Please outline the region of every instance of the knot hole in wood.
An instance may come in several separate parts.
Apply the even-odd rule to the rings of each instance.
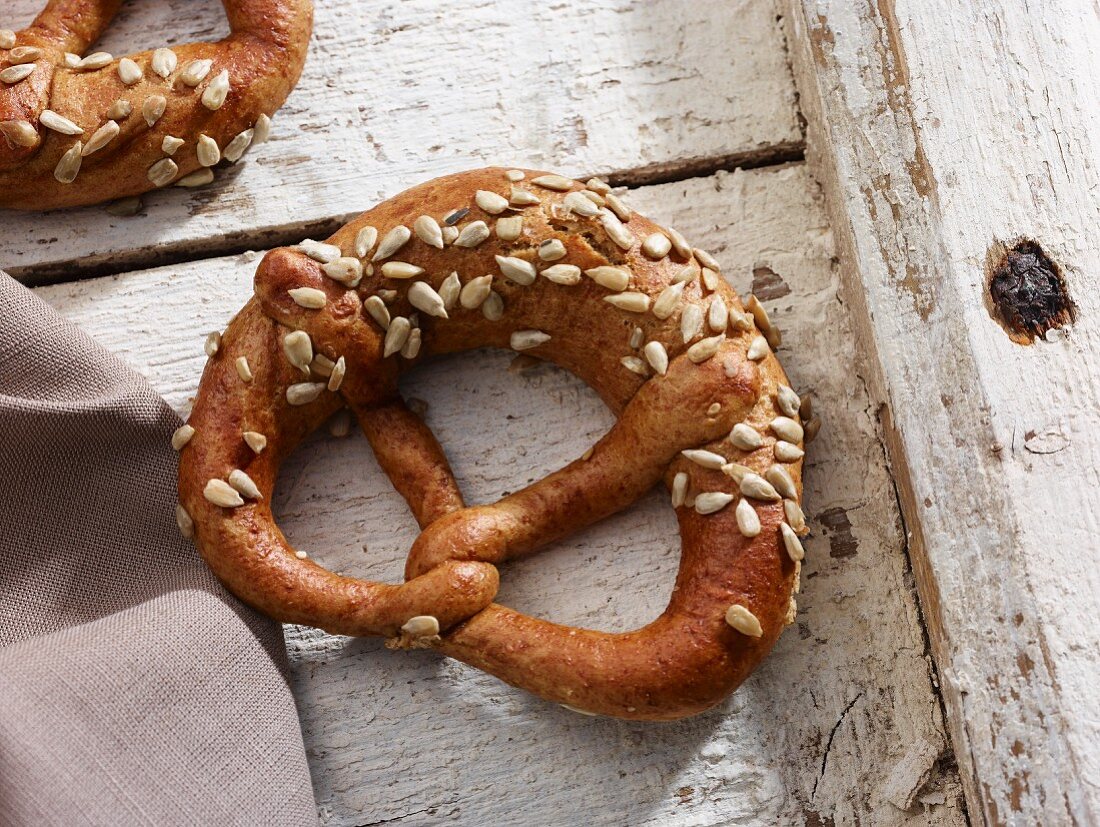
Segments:
[[[987,254],[988,291],[987,306],[991,315],[1006,331],[1011,339],[1018,344],[1030,344],[1038,337],[1043,338],[1049,330],[1063,327],[1075,321],[1076,308],[1069,296],[1061,268],[1043,249],[1038,242],[1030,239],[1017,239],[1010,247],[999,241],[994,243]]]

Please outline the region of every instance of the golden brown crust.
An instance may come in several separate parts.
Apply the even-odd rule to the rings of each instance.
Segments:
[[[256,275],[256,297],[234,318],[206,369],[190,422],[196,433],[180,455],[180,495],[204,558],[237,595],[276,617],[349,634],[383,634],[402,645],[429,645],[548,699],[594,713],[641,719],[673,719],[708,709],[732,691],[768,651],[791,616],[801,548],[785,520],[801,531],[799,401],[765,340],[779,335],[756,304],[755,323],[704,252],[684,248],[678,236],[635,214],[620,223],[598,211],[604,196],[576,182],[549,181],[569,192],[537,185],[542,173],[527,171],[518,183],[496,168],[448,176],[405,192],[355,219],[326,242],[336,248],[280,249],[267,254]],[[465,508],[441,447],[397,395],[397,376],[425,357],[487,346],[516,347],[572,370],[600,393],[619,421],[583,458],[494,504]],[[524,616],[493,603],[497,567],[626,507],[661,479],[672,489],[683,542],[680,572],[669,606],[659,619],[634,633],[611,634],[575,629]],[[295,554],[272,520],[269,506],[279,461],[307,434],[345,403],[351,407],[396,488],[407,499],[423,529],[409,555],[404,586],[385,586],[334,575]],[[226,481],[234,469],[244,470],[263,496],[233,508],[216,505],[202,494],[209,481]],[[321,390],[312,402],[288,404],[288,385],[322,382],[340,356],[347,371],[337,391]],[[323,358],[308,373],[291,363],[302,351],[284,352],[284,338],[293,332]],[[487,275],[502,306],[488,312],[474,280]],[[414,228],[411,238],[380,256],[386,237],[397,227]],[[537,196],[538,204],[503,206],[514,185]],[[400,629],[418,614],[437,618],[441,636],[427,635],[416,622]],[[257,456],[240,436],[254,429],[269,441]],[[244,356],[253,378],[246,383],[234,367]],[[653,236],[666,234],[677,242],[667,253]],[[777,431],[790,442],[776,456]],[[779,502],[765,476],[789,499]],[[323,262],[337,253],[356,261]],[[371,248],[356,256],[357,239]]]
[[[123,78],[122,58],[112,58],[99,68],[74,68],[68,65],[97,39],[118,9],[119,0],[52,0],[31,25],[16,35],[16,47],[40,49],[31,76],[12,83],[0,82],[0,126],[7,130],[0,140],[0,208],[37,210],[86,205],[143,193],[170,184],[209,166],[211,155],[198,152],[199,136],[206,136],[221,152],[234,156],[260,122],[281,106],[301,74],[312,26],[311,0],[223,0],[232,33],[220,42],[175,46],[154,65],[154,51],[127,55],[141,71],[141,78],[128,84]],[[102,128],[112,130],[117,123],[118,134],[99,149],[82,157],[71,181],[65,182],[63,158],[79,142],[85,149]],[[44,110],[58,114],[81,130],[80,135],[56,130],[42,120]],[[195,61],[211,60],[210,69],[192,85],[186,71]],[[224,71],[230,88],[220,105],[213,89]],[[11,67],[16,59],[12,49],[0,48],[0,72]],[[168,137],[184,141],[177,147],[164,147]],[[164,161],[163,179],[150,170]]]

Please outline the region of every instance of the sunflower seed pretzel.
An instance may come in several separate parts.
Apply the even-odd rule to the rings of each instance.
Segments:
[[[134,196],[182,181],[189,186],[212,179],[209,173],[194,174],[223,160],[237,162],[250,145],[265,141],[270,131],[270,115],[280,107],[300,76],[312,27],[311,0],[222,0],[230,22],[230,35],[218,42],[165,47],[116,59],[106,52],[84,53],[102,34],[120,7],[120,0],[51,0],[32,24],[19,32],[0,29],[0,208],[39,210],[86,205]]]
[[[804,406],[770,350],[754,360],[747,353],[754,340],[769,333],[722,278],[702,279],[718,262],[615,200],[618,213],[593,212],[577,198],[610,198],[605,185],[525,170],[486,169],[449,176],[407,191],[360,216],[323,243],[312,241],[268,253],[256,273],[255,296],[227,327],[206,368],[181,448],[179,487],[183,515],[205,560],[236,595],[280,620],[315,625],[337,634],[387,636],[393,648],[434,648],[552,701],[586,712],[636,719],[673,719],[700,712],[721,701],[749,674],[793,618],[805,523],[800,506]],[[406,409],[397,392],[397,377],[426,357],[487,346],[507,348],[564,366],[594,387],[618,417],[605,437],[570,465],[493,504],[466,508],[441,447],[421,420]],[[524,556],[624,508],[662,480],[671,490],[683,540],[677,588],[663,616],[638,631],[614,635],[556,625],[495,604],[499,563]],[[271,504],[279,463],[304,437],[346,406],[352,410],[394,488],[405,498],[423,530],[408,556],[405,584],[385,585],[337,575],[292,549],[272,519]],[[491,232],[497,222],[523,216],[519,236]],[[234,364],[245,356],[252,379],[243,382]],[[707,317],[707,325],[681,322],[685,314]],[[645,297],[616,304],[605,299],[629,294]],[[461,244],[463,229],[488,227]],[[260,452],[252,447],[258,433],[266,440]],[[457,227],[450,238],[436,227]]]

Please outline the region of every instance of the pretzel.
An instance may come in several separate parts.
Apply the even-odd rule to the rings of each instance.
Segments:
[[[301,73],[312,26],[312,7],[309,0],[223,0],[232,33],[217,43],[195,43],[115,58],[103,51],[81,56],[102,34],[119,8],[121,0],[51,0],[32,24],[21,32],[0,31],[0,207],[29,210],[79,206],[136,195],[167,185],[196,186],[213,181],[213,167],[222,159],[235,163],[251,145],[265,141],[270,130],[270,116],[282,105]]]
[[[632,211],[595,178],[584,185],[554,174],[494,168],[448,176],[409,190],[355,219],[326,241],[269,251],[257,270],[254,296],[222,332],[207,339],[207,363],[189,421],[173,437],[179,458],[180,525],[221,580],[244,601],[275,618],[347,635],[383,635],[393,648],[432,648],[577,711],[636,719],[673,719],[703,711],[719,702],[749,674],[793,617],[805,522],[799,505],[806,403],[791,389],[772,351],[780,335],[754,296],[744,306],[722,278],[713,257]],[[484,347],[508,348],[564,366],[592,386],[618,417],[600,441],[565,468],[491,505],[466,506],[439,443],[397,395],[398,375],[435,355]],[[682,536],[681,564],[670,604],[661,617],[638,631],[616,634],[577,629],[533,618],[494,603],[500,563],[526,555],[626,507],[661,480],[670,488]],[[272,518],[272,494],[280,463],[305,436],[347,405],[354,414],[384,470],[421,525],[401,585],[378,584],[330,572],[291,547]]]

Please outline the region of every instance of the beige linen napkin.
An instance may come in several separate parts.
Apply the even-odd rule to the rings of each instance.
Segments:
[[[0,273],[0,825],[156,824],[313,824],[316,814],[294,701],[285,677],[285,657],[280,627],[241,605],[221,588],[175,525],[176,457],[168,441],[179,420],[148,383],[5,274]]]

